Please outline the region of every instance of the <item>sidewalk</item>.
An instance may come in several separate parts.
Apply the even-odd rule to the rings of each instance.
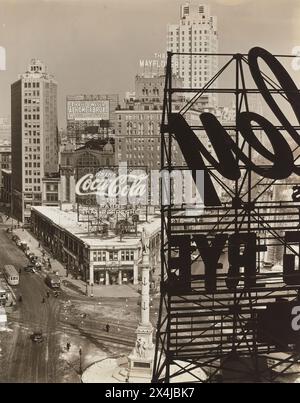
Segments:
[[[51,271],[57,273],[61,278],[62,288],[65,292],[82,295],[86,295],[87,289],[90,291],[90,287],[83,281],[70,277],[66,277],[66,268],[57,260],[41,245],[39,249],[39,241],[27,230],[22,228],[13,229],[13,234],[17,235],[21,241],[25,241],[28,245],[30,252],[34,253],[38,257],[42,258],[44,250],[46,261],[49,257],[51,260],[51,269],[43,268],[44,275]],[[102,286],[95,284],[93,286],[93,296],[96,298],[104,297],[115,298],[136,298],[141,295],[133,288],[128,285],[118,285]]]

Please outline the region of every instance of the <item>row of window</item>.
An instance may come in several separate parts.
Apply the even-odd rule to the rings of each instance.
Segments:
[[[134,158],[139,161],[139,165],[142,164],[143,160],[149,162],[151,159],[153,163],[154,161],[155,160],[160,160],[160,156],[159,154],[155,154],[155,155],[152,153],[143,154],[135,155],[130,153],[129,155],[127,152],[126,156],[127,160],[133,158]]]
[[[40,144],[40,139],[30,138],[28,138],[28,137],[24,139],[24,144]],[[40,147],[38,145],[37,147],[33,147],[32,151],[40,151]],[[32,149],[28,150],[31,151],[31,150]]]
[[[57,194],[53,193],[55,194],[51,193],[46,193],[46,201],[49,202],[57,202],[58,200],[58,194],[56,193]]]
[[[25,175],[30,176],[32,175],[32,171],[34,176],[38,176],[40,175],[40,171],[25,170]],[[36,164],[35,162],[34,164]]]
[[[33,83],[29,82],[25,82],[24,85],[25,88],[38,88],[40,87],[40,83],[38,82],[31,82]]]
[[[38,178],[33,178],[35,179],[29,178],[25,178],[25,183],[27,184],[36,183],[40,183],[40,179]]]
[[[151,95],[151,90],[150,90],[146,88],[145,88],[143,89],[142,90],[142,94],[148,96],[150,93]],[[153,87],[152,92],[154,95],[159,95],[159,89],[155,88],[154,89]]]
[[[40,160],[40,154],[28,154],[26,155],[25,156],[25,161],[26,159],[29,160]]]
[[[156,138],[150,137],[152,138],[125,138],[125,142],[131,144],[140,143],[144,145],[144,143],[158,143],[156,142],[160,141],[160,137],[158,135]]]
[[[40,112],[40,107],[38,106],[26,106],[28,107],[24,107],[24,112]]]
[[[39,129],[40,128],[40,124],[39,123],[35,123],[25,122],[24,126],[26,127],[24,128],[35,128]],[[28,132],[31,133],[31,131]]]
[[[25,192],[32,192],[32,191],[36,192],[40,192],[41,190],[40,186],[36,186],[32,187],[29,187],[25,188]]]
[[[39,97],[40,95],[40,91],[25,91],[24,94],[25,97]]]
[[[200,33],[198,34],[203,34],[207,35],[209,32],[207,30],[203,30],[199,29],[201,30],[194,30],[194,34]],[[171,36],[173,36],[175,33],[172,31],[170,31],[169,34]],[[192,31],[192,29],[191,27],[187,33],[189,33],[189,35]],[[176,34],[179,35],[179,30],[178,31],[177,29]],[[182,31],[182,35],[183,34],[187,31]]]
[[[108,261],[106,260],[113,261],[119,261],[117,260],[126,261],[133,261],[134,259],[134,251],[128,250],[124,250],[120,251],[101,251],[93,252],[93,261]]]
[[[40,163],[38,162],[33,162],[35,163],[29,162],[25,162],[25,167],[29,167],[29,168],[33,167],[40,168]]]
[[[24,101],[25,104],[33,104],[35,105],[40,103],[40,100],[38,99],[25,98]]]
[[[143,151],[145,150],[144,147],[140,147],[128,145],[127,148],[127,149],[129,152],[132,151]],[[155,147],[155,150],[153,146],[152,146],[147,149],[147,153],[149,151],[160,151],[160,146]]]
[[[31,119],[35,120],[39,120],[40,119],[40,115],[38,114],[25,114],[24,117],[25,120],[31,120]]]

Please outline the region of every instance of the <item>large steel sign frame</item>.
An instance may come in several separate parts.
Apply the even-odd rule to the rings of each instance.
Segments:
[[[275,381],[293,368],[299,357],[299,328],[297,320],[300,282],[298,267],[300,237],[299,226],[300,206],[297,195],[300,169],[298,164],[300,140],[300,93],[283,64],[290,61],[290,56],[274,56],[262,48],[253,48],[246,54],[218,54],[168,53],[161,135],[161,168],[170,172],[180,169],[204,170],[204,212],[200,215],[185,214],[184,206],[161,205],[162,262],[160,307],[157,330],[153,382],[174,382],[183,378],[193,382],[236,381]],[[172,88],[174,59],[187,59],[190,66],[197,65],[192,59],[198,57],[209,60],[218,57],[225,64],[203,88]],[[186,118],[188,112],[196,109],[201,98],[213,94],[229,94],[235,99],[235,122],[222,123],[209,111],[199,114],[199,125],[190,125]],[[255,94],[271,113],[264,116],[250,109],[250,94]],[[217,88],[216,82],[224,75],[233,74],[231,88]],[[179,95],[189,95],[188,100],[180,111],[174,109],[174,98]],[[177,167],[173,158],[174,146],[178,147],[186,163]],[[290,327],[293,319],[297,327]],[[287,116],[293,111],[293,119]],[[208,139],[211,147],[208,152]]]

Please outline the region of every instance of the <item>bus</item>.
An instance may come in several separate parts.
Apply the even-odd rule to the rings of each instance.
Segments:
[[[50,288],[55,289],[60,288],[60,279],[57,275],[53,274],[48,274],[45,280],[46,283]]]
[[[5,275],[6,280],[9,285],[18,285],[19,283],[19,275],[17,271],[13,265],[5,265],[3,271],[4,277]]]

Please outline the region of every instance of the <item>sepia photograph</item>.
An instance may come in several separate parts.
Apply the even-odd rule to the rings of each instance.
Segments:
[[[292,0],[0,0],[0,384],[98,384],[101,398],[113,399],[148,400],[152,398],[183,400],[200,397],[201,384],[300,383],[300,167],[300,1]]]

